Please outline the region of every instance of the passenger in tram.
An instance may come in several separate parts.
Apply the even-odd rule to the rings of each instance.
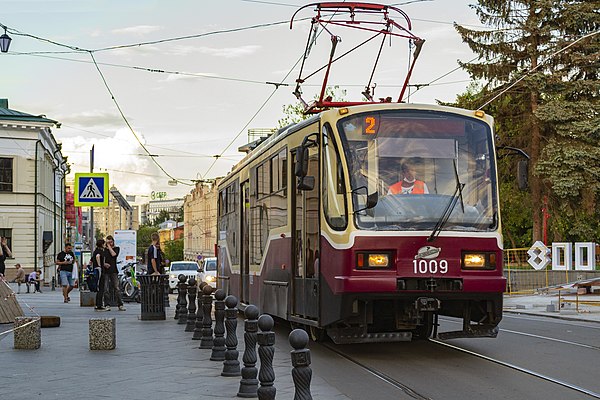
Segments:
[[[429,194],[428,188],[425,182],[416,178],[416,170],[414,164],[408,160],[402,163],[401,168],[403,179],[396,183],[389,186],[388,194]]]

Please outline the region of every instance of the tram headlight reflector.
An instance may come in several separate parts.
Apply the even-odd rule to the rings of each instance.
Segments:
[[[372,252],[374,253],[366,252],[360,252],[356,254],[356,269],[372,269],[387,268],[391,266],[389,261],[393,259],[392,253]]]
[[[388,267],[389,265],[389,258],[388,254],[369,254],[368,261],[368,266],[371,267]]]
[[[466,252],[462,254],[462,268],[467,269],[496,269],[496,256],[494,252]]]

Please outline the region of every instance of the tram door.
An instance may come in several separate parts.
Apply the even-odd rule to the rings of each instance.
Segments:
[[[241,271],[240,294],[240,301],[246,304],[250,304],[249,271],[249,214],[250,210],[249,187],[248,181],[242,183],[241,188],[241,197],[240,201],[241,209],[241,225],[241,249],[240,256],[241,254],[240,267]]]
[[[293,232],[294,275],[293,282],[293,299],[292,314],[310,319],[318,319],[319,299],[319,281],[314,263],[319,256],[319,192],[318,149],[314,147],[309,149],[309,166],[307,176],[315,176],[315,187],[311,190],[298,190],[296,179],[292,185],[293,199],[293,219],[294,223]],[[296,156],[294,152],[293,156],[294,164],[291,171],[295,170]]]

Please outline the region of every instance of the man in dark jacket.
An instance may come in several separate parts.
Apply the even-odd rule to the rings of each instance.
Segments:
[[[117,264],[117,260],[120,250],[119,246],[115,246],[113,235],[108,235],[106,238],[105,259],[105,263],[108,264],[108,268],[103,269],[102,274],[105,280],[103,285],[104,293],[104,303],[106,304],[109,292],[109,288],[113,288],[117,298],[118,311],[125,311],[119,286]]]

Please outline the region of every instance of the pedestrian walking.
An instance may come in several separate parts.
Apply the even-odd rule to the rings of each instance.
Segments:
[[[104,293],[104,302],[106,305],[109,292],[109,288],[113,288],[117,298],[118,311],[127,311],[124,307],[120,290],[119,285],[118,277],[117,260],[120,250],[119,246],[115,246],[113,235],[109,235],[106,237],[105,260],[105,264],[109,265],[108,269],[104,269],[101,278],[104,276],[104,283],[103,287]]]
[[[69,294],[74,288],[73,268],[75,261],[75,256],[72,250],[72,245],[69,243],[65,243],[65,247],[64,251],[59,252],[55,263],[57,264],[60,275],[60,281],[62,288],[63,295],[64,299],[64,303],[68,303],[70,300]]]
[[[4,278],[5,272],[5,262],[6,258],[11,257],[12,257],[12,254],[10,249],[8,246],[6,237],[0,237],[0,280]]]

